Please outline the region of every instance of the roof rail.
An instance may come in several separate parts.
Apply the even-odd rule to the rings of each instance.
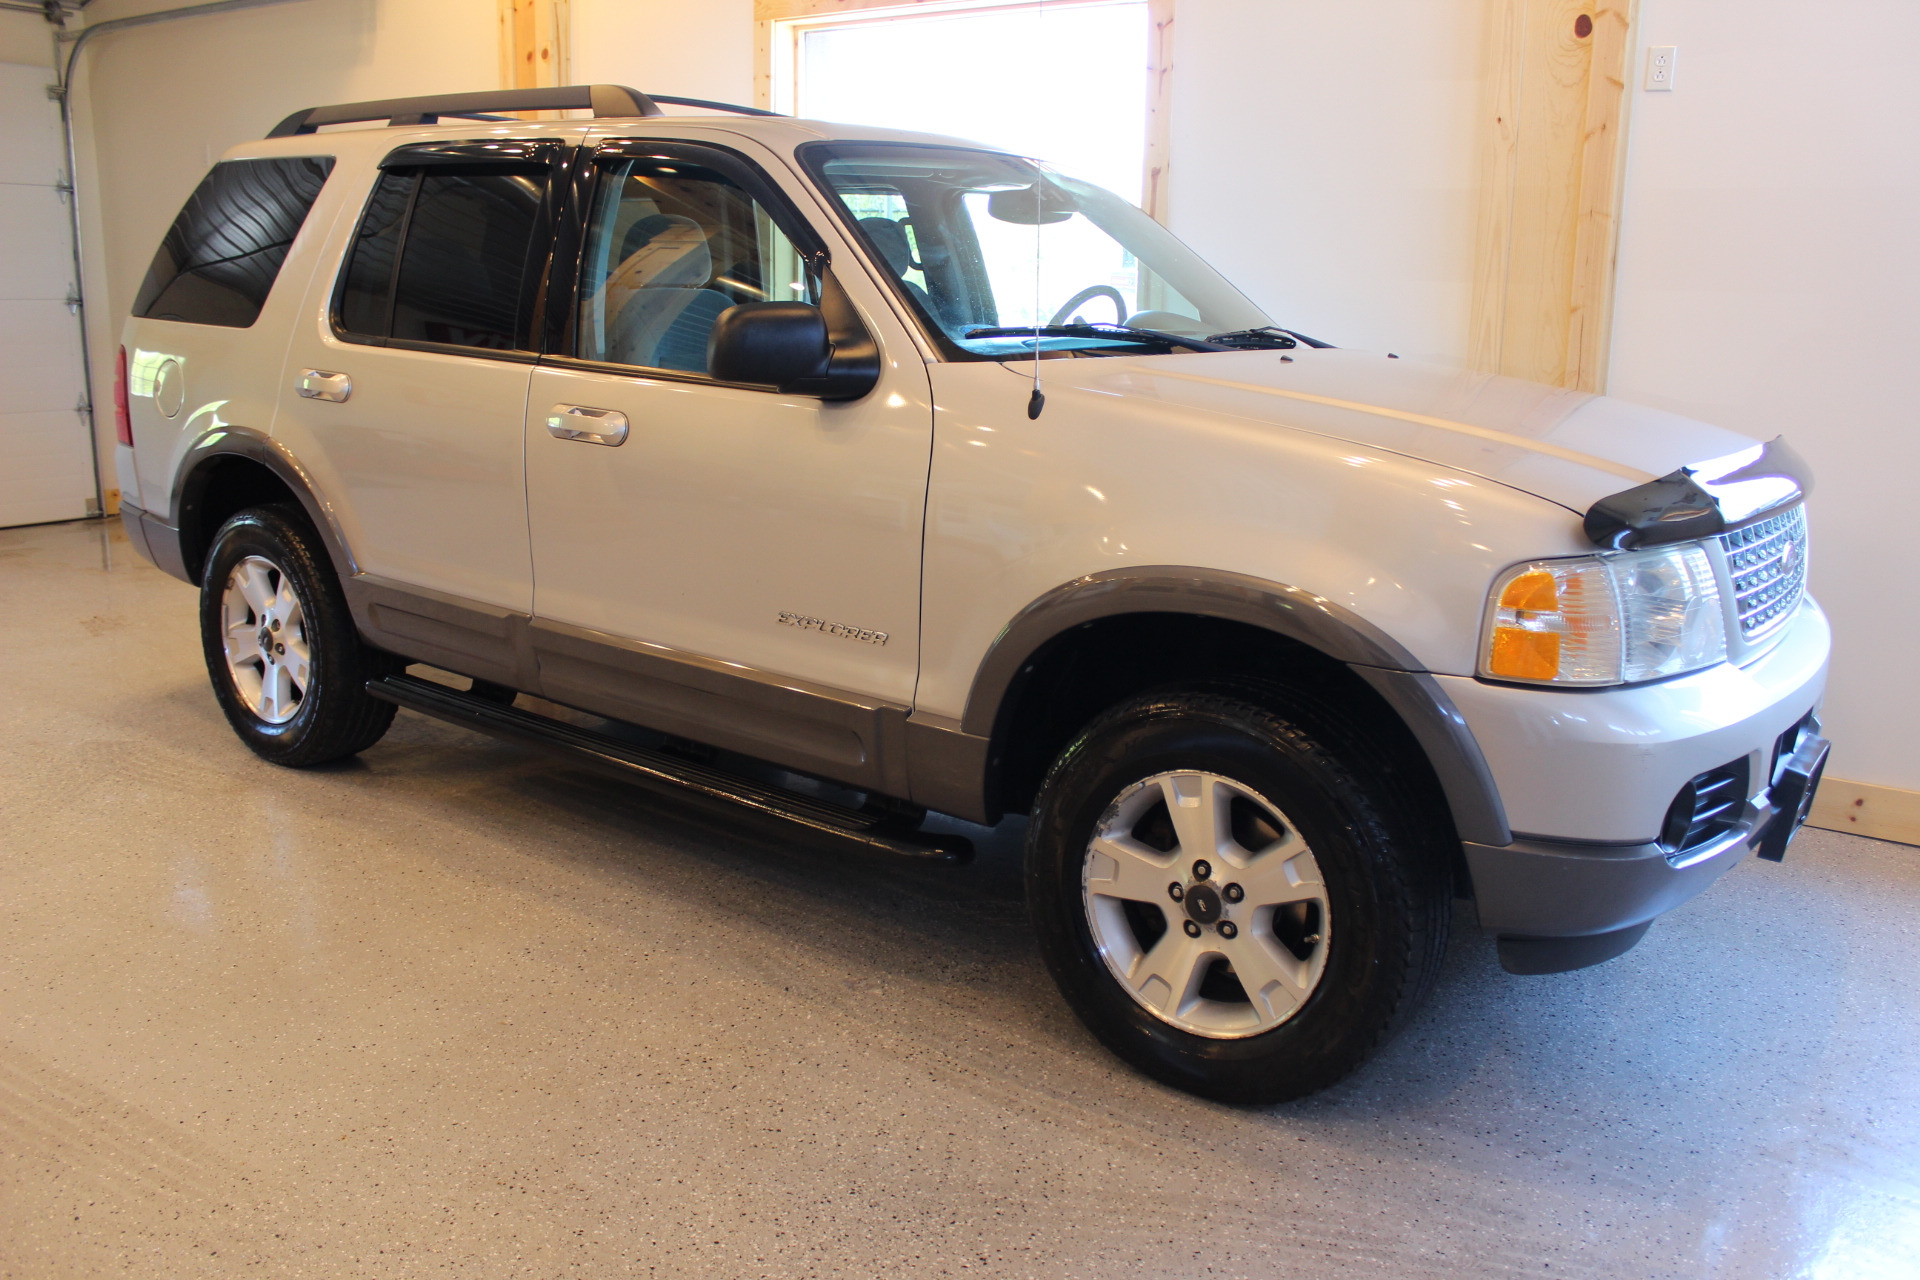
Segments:
[[[440,115],[486,119],[485,113],[590,108],[596,117],[644,117],[662,115],[654,100],[636,90],[618,85],[577,85],[420,96],[316,107],[296,111],[282,121],[266,136],[273,138],[313,133],[322,126],[387,119],[390,125],[421,125],[437,123]],[[699,106],[693,100],[668,100]]]
[[[654,95],[650,95],[652,101],[661,104],[696,107],[733,114],[766,117],[781,117],[783,113],[761,108],[695,98]]]

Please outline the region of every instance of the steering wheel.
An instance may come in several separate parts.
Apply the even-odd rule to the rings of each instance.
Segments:
[[[1048,321],[1049,326],[1063,324],[1079,306],[1097,297],[1105,297],[1112,302],[1116,310],[1115,324],[1125,324],[1129,314],[1128,305],[1123,295],[1115,288],[1109,285],[1101,284],[1088,287],[1073,295]]]

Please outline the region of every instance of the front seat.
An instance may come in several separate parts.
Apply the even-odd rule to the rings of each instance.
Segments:
[[[947,308],[935,303],[927,291],[904,277],[910,270],[924,270],[921,264],[915,261],[904,221],[878,216],[859,218],[859,225],[903,287],[930,317],[944,328],[952,329],[957,323],[947,312]]]
[[[734,304],[730,296],[710,288],[712,261],[707,239],[699,224],[688,218],[655,213],[637,221],[624,236],[621,262],[610,274],[605,285],[608,320],[607,359],[621,364],[694,372],[706,372],[708,337],[720,313]]]

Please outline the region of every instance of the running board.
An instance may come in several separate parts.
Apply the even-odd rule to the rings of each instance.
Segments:
[[[368,695],[454,724],[547,748],[579,763],[596,767],[661,792],[680,795],[690,792],[710,800],[722,801],[857,844],[871,852],[949,863],[970,859],[973,845],[965,837],[903,829],[899,821],[775,787],[727,772],[412,676],[396,675],[367,682]]]

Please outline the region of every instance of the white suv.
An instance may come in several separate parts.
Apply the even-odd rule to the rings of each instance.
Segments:
[[[1455,895],[1470,897],[1509,970],[1546,973],[1610,959],[1750,851],[1777,860],[1805,814],[1827,747],[1817,727],[1830,635],[1805,581],[1804,472],[1788,448],[1602,397],[1332,348],[1280,327],[1162,228],[1120,198],[1019,157],[958,140],[776,117],[753,110],[669,117],[645,94],[603,85],[400,100],[305,110],[216,165],[166,236],[124,333],[118,459],[127,529],[157,565],[196,585],[214,691],[240,738],[266,759],[298,767],[367,749],[401,706],[543,744],[643,781],[736,801],[875,851],[958,858],[966,842],[921,827],[928,809],[980,823],[1029,812],[1028,897],[1047,961],[1076,1012],[1118,1055],[1165,1082],[1224,1100],[1280,1100],[1323,1087],[1357,1066],[1413,1010],[1438,969]],[[591,107],[595,118],[529,124],[491,112]],[[408,676],[414,662],[466,680]]]

